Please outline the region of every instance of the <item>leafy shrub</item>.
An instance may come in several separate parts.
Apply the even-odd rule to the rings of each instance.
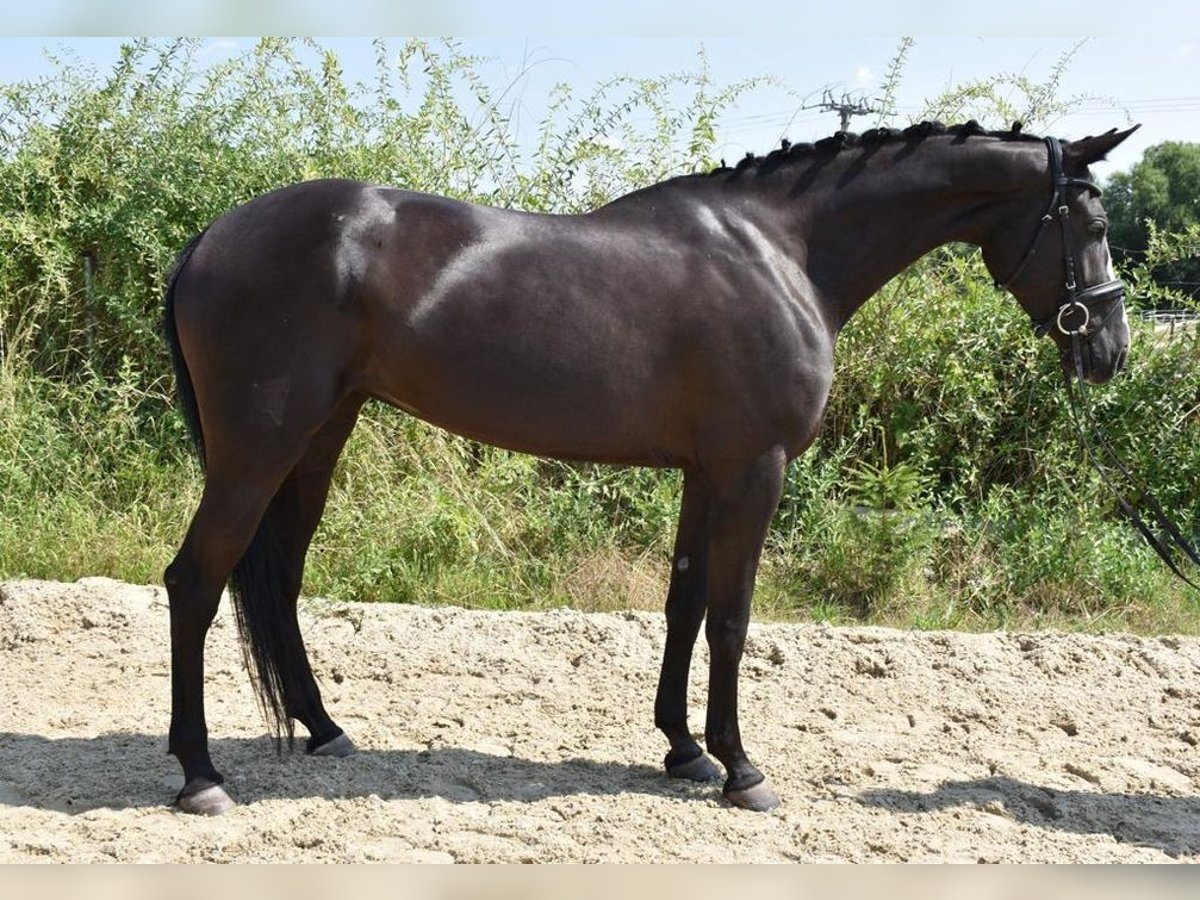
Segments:
[[[162,279],[180,246],[220,212],[266,190],[309,176],[349,176],[529,210],[571,213],[669,175],[710,166],[720,114],[753,84],[713,85],[706,70],[647,80],[615,78],[584,94],[560,86],[531,143],[523,141],[474,61],[455,45],[412,41],[395,50],[379,42],[373,82],[347,85],[336,56],[311,41],[264,40],[250,53],[208,69],[199,64],[197,42],[129,43],[114,70],[102,76],[65,61],[47,80],[5,86],[0,93],[0,425],[0,575],[159,577],[195,507],[201,479],[170,397],[169,364],[157,330]],[[1184,598],[1117,516],[1112,500],[1080,454],[1061,396],[1057,355],[1032,337],[1017,305],[991,288],[976,250],[951,245],[923,258],[871,300],[842,333],[825,428],[811,451],[792,467],[764,557],[759,599],[775,613],[979,628],[1026,620],[1186,626]],[[387,409],[368,407],[345,452],[307,570],[307,590],[336,597],[514,606],[569,601],[606,609],[613,601],[585,591],[645,593],[647,560],[666,565],[680,490],[678,473],[545,462],[475,445]],[[1200,370],[1195,332],[1171,337],[1135,321],[1130,371],[1091,398],[1110,440],[1194,534],[1200,527]],[[928,107],[943,118],[1026,119],[1031,129],[1065,103],[1055,92],[1067,56],[1040,82],[1008,75],[956,87]],[[1195,236],[1153,235],[1145,265],[1125,274],[1150,307],[1166,300],[1145,269],[1192,250]],[[888,80],[893,92],[908,45],[903,44]],[[637,578],[612,574],[622,558]]]

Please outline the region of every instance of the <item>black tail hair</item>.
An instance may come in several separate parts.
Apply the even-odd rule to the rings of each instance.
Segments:
[[[272,521],[273,504],[264,515],[251,542],[231,574],[228,587],[234,604],[244,661],[264,717],[275,738],[277,752],[282,752],[282,739],[285,734],[289,750],[294,746],[294,721],[288,707],[287,697],[299,698],[309,689],[302,675],[307,671],[307,657],[298,631],[279,627],[287,604],[294,598],[289,589],[291,562],[284,553]]]
[[[302,674],[306,669],[306,658],[302,644],[277,627],[287,599],[290,576],[289,562],[280,545],[278,536],[271,523],[270,507],[259,525],[254,538],[230,575],[229,586],[234,605],[244,659],[262,711],[274,733],[278,750],[282,750],[282,735],[286,733],[290,748],[294,739],[294,724],[288,712],[286,696],[300,697],[306,688]],[[178,400],[202,467],[205,462],[205,446],[197,402],[190,374],[180,346],[175,318],[175,292],[177,281],[203,236],[203,231],[190,240],[181,252],[168,278],[164,298],[163,331],[170,353],[176,379]]]
[[[165,290],[162,329],[170,354],[176,380],[177,396],[187,427],[201,464],[205,463],[205,449],[198,408],[190,375],[179,342],[175,316],[175,291],[178,279],[205,233],[203,231],[191,239],[179,254],[168,277]]]

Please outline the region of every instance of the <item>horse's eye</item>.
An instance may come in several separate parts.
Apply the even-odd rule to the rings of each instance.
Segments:
[[[1095,220],[1087,226],[1090,233],[1097,237],[1102,237],[1106,234],[1107,228],[1107,222],[1100,220]]]

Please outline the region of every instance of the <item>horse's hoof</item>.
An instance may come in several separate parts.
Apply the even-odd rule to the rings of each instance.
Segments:
[[[221,815],[231,809],[236,805],[223,788],[218,785],[212,785],[191,795],[180,795],[177,799],[177,806],[183,812],[190,814],[213,816]]]
[[[747,788],[733,790],[725,789],[724,794],[725,798],[732,804],[737,807],[757,812],[767,812],[779,806],[781,800],[765,779]]]
[[[699,782],[712,782],[720,779],[721,773],[715,764],[702,752],[701,754],[685,762],[673,765],[667,764],[666,770],[669,777]]]
[[[358,751],[352,740],[343,732],[331,740],[309,751],[309,755],[341,758],[345,758],[353,755]]]

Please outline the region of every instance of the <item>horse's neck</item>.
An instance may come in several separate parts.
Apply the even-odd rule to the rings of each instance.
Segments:
[[[961,241],[978,245],[994,225],[1001,205],[1020,184],[1012,152],[995,149],[990,160],[986,148],[969,149],[931,140],[907,154],[903,144],[888,144],[870,151],[848,149],[809,174],[799,166],[791,186],[773,200],[777,212],[790,217],[791,254],[802,259],[811,284],[839,327],[889,280],[926,253],[948,242]],[[787,181],[776,179],[783,188]]]

